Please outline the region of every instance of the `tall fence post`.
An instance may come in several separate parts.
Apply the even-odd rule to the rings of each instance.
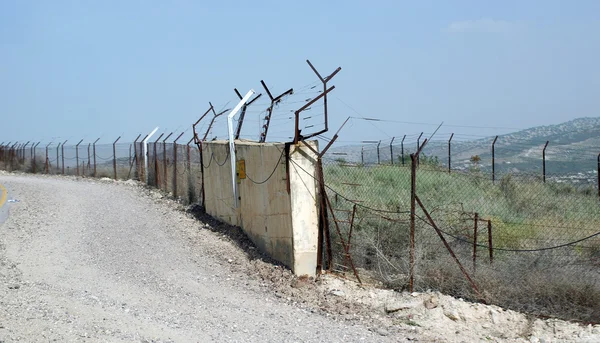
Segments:
[[[495,137],[492,144],[492,180],[494,184],[495,182],[495,145],[498,138],[498,136],[495,136]]]
[[[88,152],[87,156],[88,155],[87,163],[88,175],[90,170],[91,164],[91,155],[90,151],[91,145],[91,141],[89,144],[88,142],[87,154]]]
[[[361,165],[365,166],[363,165],[365,165],[364,160],[364,146],[361,146]]]
[[[136,169],[134,173],[134,179],[138,178],[139,180],[139,159],[137,146],[137,142],[138,140],[141,136],[141,134],[139,134],[133,143],[134,154],[134,158]]]
[[[161,139],[164,134],[163,132],[157,139],[157,140],[153,142],[154,166],[154,186],[158,188],[159,188],[159,182],[158,184],[159,179],[158,170],[158,162],[156,145],[160,139]]]
[[[394,163],[393,148],[393,144],[395,137],[392,137],[392,139],[390,143],[390,149],[391,165],[395,164]]]
[[[100,137],[93,142],[93,164],[94,162],[93,175],[95,177],[97,177],[97,173],[96,148],[96,143],[99,141]]]
[[[60,164],[60,156],[59,154],[60,148],[62,144],[63,143],[59,142],[56,149],[56,170],[57,174],[59,172]]]
[[[49,156],[48,151],[49,147],[52,143],[51,141],[50,143],[46,145],[45,152],[45,173],[48,174],[49,172]]]
[[[172,184],[173,190],[173,195],[176,199],[178,195],[177,190],[177,180],[178,174],[177,170],[178,154],[177,141],[182,137],[185,132],[182,132],[173,142],[173,167],[174,165],[173,174],[173,186]]]
[[[598,195],[600,199],[600,152],[597,157],[597,166],[598,190]]]
[[[410,239],[409,274],[409,291],[413,293],[414,285],[414,275],[415,253],[415,239],[416,199],[416,172],[417,158],[415,154],[410,154],[411,162],[411,197],[410,220]]]
[[[490,220],[489,219],[487,223],[488,227],[488,249],[489,253],[490,263],[491,265],[493,262],[493,254],[492,235],[492,221]]]
[[[62,167],[62,175],[66,174],[65,173],[64,153],[64,147],[68,140],[65,140],[62,145],[61,148]]]
[[[80,176],[79,163],[79,158],[78,149],[80,144],[82,143],[83,139],[76,144],[76,168],[77,176]]]
[[[421,132],[421,133],[417,139],[417,150],[419,150],[420,146],[420,140],[423,134],[423,132]],[[420,158],[419,155],[420,155],[419,153],[416,157],[417,166],[418,166],[420,162]]]
[[[404,148],[404,141],[406,137],[406,135],[404,135],[401,142],[401,153],[402,165],[405,165],[405,161]]]
[[[547,141],[544,146],[542,154],[543,160],[543,181],[545,184],[546,180],[546,149],[549,143],[549,141]]]
[[[26,155],[25,153],[27,145],[31,142],[29,141],[22,146],[22,148],[17,150],[17,160],[18,160],[20,164],[24,164],[26,159]],[[33,141],[31,149],[33,148],[33,144],[35,144]]]
[[[32,159],[33,169],[33,173],[35,174],[37,170],[36,154],[36,150],[37,146],[42,142],[37,142],[37,143],[33,145],[33,155]]]
[[[116,157],[116,144],[119,140],[121,137],[120,135],[113,143],[113,163],[114,179],[117,180],[117,174]]]
[[[166,149],[166,142],[170,136],[174,133],[172,132],[162,141],[163,145],[163,167],[164,171],[163,175],[163,179],[164,191],[168,191],[168,180],[167,166],[168,168]],[[158,188],[160,189],[159,185]]]
[[[188,142],[186,145],[186,153],[187,163],[186,167],[187,173],[188,191],[187,189],[188,195],[188,199],[189,203],[192,203],[194,199],[193,200],[193,195],[190,191],[191,188],[190,185],[192,179],[191,162],[191,150],[190,145],[194,139],[194,137],[192,137]],[[194,186],[194,195],[195,193],[195,184]],[[203,171],[202,168],[201,171]]]
[[[249,106],[262,96],[262,94],[258,94],[258,95],[248,102],[247,102],[243,105],[242,110],[238,119],[238,123],[235,132],[235,136],[233,137],[237,140],[239,138],[244,120],[246,111],[248,107]],[[236,88],[234,88],[234,91],[241,101],[243,98],[242,96]],[[325,109],[326,111],[326,106]]]
[[[380,148],[381,140],[380,140],[377,145],[377,163],[379,166],[380,162]]]
[[[479,214],[475,212],[474,217],[474,223],[473,244],[473,249],[472,256],[473,270],[474,274],[476,271],[476,264],[477,248],[477,244],[478,228]]]
[[[452,133],[448,141],[448,172],[450,175],[451,171],[451,142],[453,138],[454,134],[455,133]]]
[[[414,154],[410,154],[411,160],[411,200],[410,223],[410,246],[409,269],[409,291],[413,293],[414,285],[414,278],[415,256],[415,233],[416,211],[417,196],[416,193],[416,176],[417,170],[418,156],[427,143],[427,139],[425,139],[422,145],[419,146]]]

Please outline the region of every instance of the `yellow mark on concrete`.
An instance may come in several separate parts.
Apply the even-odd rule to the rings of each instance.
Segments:
[[[0,193],[1,191],[0,200],[0,207],[2,207],[6,201],[7,199],[7,191],[5,187],[3,187],[0,183]]]

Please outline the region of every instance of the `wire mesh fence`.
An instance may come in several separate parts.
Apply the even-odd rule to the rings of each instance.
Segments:
[[[147,158],[144,157],[143,142],[123,143],[118,142],[111,144],[96,144],[90,143],[75,145],[61,143],[53,146],[49,144],[45,147],[34,150],[26,147],[0,147],[0,169],[11,171],[21,171],[43,174],[106,178],[121,180],[135,179],[141,181],[168,193],[172,196],[187,203],[201,203],[202,181],[202,168],[200,162],[200,152],[196,146],[160,142],[147,144]]]
[[[351,277],[380,282],[397,289],[425,290],[434,289],[461,297],[488,302],[531,313],[596,322],[600,317],[600,203],[595,175],[572,182],[563,175],[538,170],[513,172],[506,170],[492,176],[491,168],[483,168],[479,159],[473,158],[465,168],[448,168],[446,157],[429,154],[424,150],[412,160],[410,154],[417,150],[417,146],[404,146],[404,164],[401,154],[395,156],[378,143],[361,147],[360,154],[331,154],[322,160],[328,201],[327,220],[330,240],[323,251],[326,261],[330,255],[328,268]]]

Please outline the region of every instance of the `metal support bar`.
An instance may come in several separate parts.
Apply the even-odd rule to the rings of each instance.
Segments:
[[[234,207],[237,208],[239,207],[240,199],[239,193],[237,185],[236,160],[235,139],[233,129],[233,124],[232,122],[233,118],[240,110],[255,92],[252,88],[247,93],[227,116],[228,131],[229,139],[230,158],[232,181],[232,190],[234,198]]]
[[[148,169],[148,147],[147,143],[150,138],[154,135],[159,128],[160,127],[156,127],[150,133],[146,135],[142,142],[142,146],[144,159],[143,170],[143,175],[144,175],[143,179],[146,184],[148,184],[149,180]]]
[[[218,113],[215,112],[213,107],[211,103],[211,109],[214,115],[210,122],[206,132],[202,140],[205,141],[213,125],[216,118],[224,114],[230,110],[231,109],[226,109]]]
[[[377,163],[379,166],[380,162],[380,148],[381,140],[380,140],[377,145]]]
[[[328,112],[327,89],[327,84],[335,75],[341,71],[341,67],[336,68],[329,76],[323,78],[310,61],[307,59],[306,61],[307,63],[323,84],[323,90],[322,92],[326,94],[323,98],[324,102],[324,130],[320,131],[318,134],[324,133],[328,131]]]
[[[267,116],[263,119],[265,119],[265,124],[263,125],[261,134],[259,140],[262,143],[266,141],[268,131],[274,107],[284,96],[293,94],[293,87],[278,96],[274,98],[263,80],[260,81],[271,101],[269,108],[267,110]]]
[[[194,137],[193,138],[197,145],[199,144],[200,140],[197,134],[196,128],[202,119],[206,117],[206,115],[212,111],[214,111],[213,108],[212,104],[209,102],[210,107],[196,122],[192,125]]]
[[[473,289],[482,301],[484,299],[479,291],[477,286],[462,265],[449,245],[441,232],[424,206],[419,197],[415,195],[416,202],[417,202],[422,210],[426,216],[430,224],[435,230],[438,235],[442,241],[444,245],[451,255],[459,267],[461,271],[468,281]]]
[[[251,100],[245,103],[242,107],[235,132],[234,139],[238,140],[240,135],[247,108],[258,99],[261,97],[262,93],[259,93],[258,95]],[[236,88],[234,88],[234,91],[241,101],[243,98],[242,96]]]
[[[295,113],[295,129],[294,144],[298,144],[298,141],[313,137],[324,132],[325,131],[321,131],[307,135],[301,135],[301,131],[299,128],[299,116],[301,112],[305,110],[317,101],[336,88],[332,86],[316,97],[304,105],[299,109]]]

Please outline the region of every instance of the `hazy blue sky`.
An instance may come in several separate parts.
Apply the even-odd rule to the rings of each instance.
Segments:
[[[269,136],[273,140],[285,140],[292,135],[290,113],[318,90],[305,87],[317,79],[304,61],[309,58],[324,75],[340,66],[344,69],[331,82],[337,86],[330,98],[331,127],[336,129],[347,116],[366,116],[399,122],[365,122],[354,119],[342,132],[340,142],[380,139],[436,129],[432,125],[408,124],[400,122],[445,123],[439,137],[455,132],[467,137],[507,132],[511,129],[480,129],[460,126],[518,128],[563,122],[578,117],[600,115],[600,1],[239,1],[20,1],[0,0],[0,142],[9,140],[102,138],[105,143],[123,134],[126,141],[159,125],[162,129],[184,131],[207,109],[209,100],[219,109],[235,105],[234,86],[244,93],[251,88],[261,92],[261,78],[277,94],[292,87],[300,92],[277,109]],[[264,98],[251,108],[243,136],[258,137],[260,112],[268,106]],[[319,127],[319,106],[314,107],[304,125]],[[224,137],[226,123],[220,119],[210,136]]]

